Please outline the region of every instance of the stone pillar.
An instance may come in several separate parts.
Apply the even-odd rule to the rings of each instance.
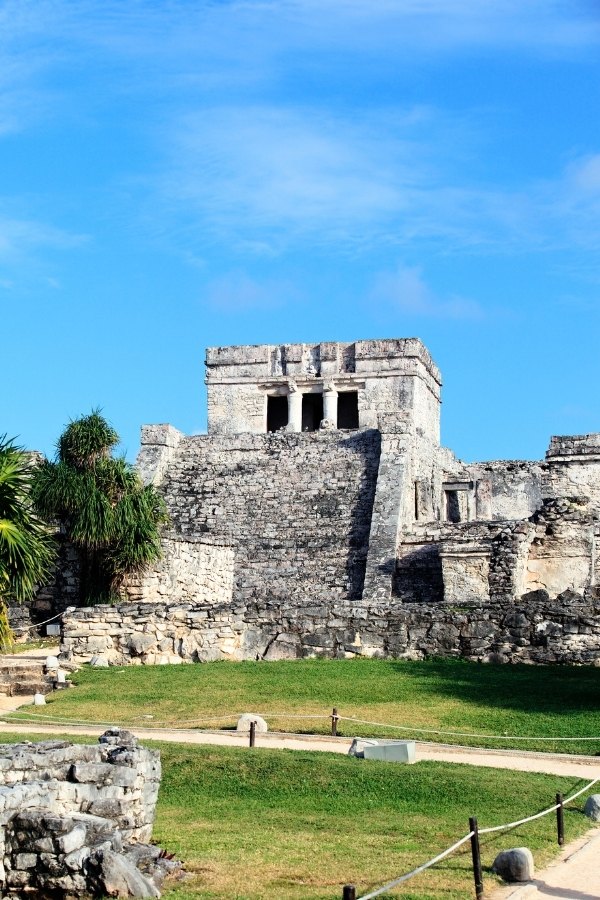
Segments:
[[[288,389],[288,431],[301,432],[302,428],[302,395],[294,381],[290,381]]]
[[[475,516],[477,520],[484,521],[492,519],[492,482],[488,479],[481,479],[476,482],[475,489]]]
[[[337,428],[337,418],[338,396],[337,392],[332,382],[324,382],[323,391],[323,418],[333,423],[334,428]]]

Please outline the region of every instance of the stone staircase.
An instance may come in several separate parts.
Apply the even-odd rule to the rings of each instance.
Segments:
[[[16,697],[31,696],[37,693],[47,694],[53,691],[57,685],[56,671],[47,672],[45,664],[47,655],[46,651],[43,656],[23,655],[24,656],[5,654],[0,655],[0,696],[9,697]]]

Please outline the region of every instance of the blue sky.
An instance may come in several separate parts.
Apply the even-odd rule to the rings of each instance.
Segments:
[[[464,459],[541,458],[551,434],[600,431],[598,379],[600,286],[600,8],[595,0],[217,0],[0,0],[0,286],[3,386],[0,396],[0,431],[48,454],[66,421],[100,405],[121,435],[129,458],[135,457],[142,423],[169,422],[189,434],[206,429],[203,348],[214,345],[418,336],[427,344],[444,377],[443,442]]]

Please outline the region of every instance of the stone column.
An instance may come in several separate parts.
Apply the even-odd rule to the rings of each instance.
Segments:
[[[326,381],[323,386],[323,418],[333,423],[333,427],[337,429],[337,418],[338,394],[332,381]]]
[[[492,482],[488,479],[479,479],[475,485],[475,519],[484,521],[492,519]]]
[[[288,431],[301,432],[302,428],[302,394],[299,390],[295,382],[290,381],[288,388]]]

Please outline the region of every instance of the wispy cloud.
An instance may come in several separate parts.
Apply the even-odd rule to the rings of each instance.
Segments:
[[[392,53],[395,67],[421,65],[437,60],[440,53],[503,52],[508,48],[527,53],[566,53],[573,57],[600,44],[600,16],[594,3],[587,0],[505,0],[485,3],[480,0],[291,0],[227,0],[223,2],[174,2],[98,0],[5,0],[0,6],[0,82],[3,98],[0,108],[0,131],[22,126],[34,110],[61,103],[65,91],[72,97],[77,85],[71,80],[51,92],[44,80],[51,71],[76,73],[95,64],[104,77],[103,89],[161,95],[166,85],[205,101],[214,90],[260,83],[278,84],[298,52],[319,56],[318,70],[326,70],[329,51],[348,55],[348,65],[356,67],[360,57]],[[127,83],[122,81],[122,63],[127,66]]]
[[[401,139],[391,146],[389,141],[343,119],[316,109],[292,110],[282,107],[225,108],[208,110],[179,122],[173,131],[172,159],[160,185],[169,201],[189,205],[198,215],[198,222],[210,231],[237,233],[240,240],[260,240],[261,233],[320,232],[324,238],[356,235],[362,229],[371,229],[374,222],[394,218],[409,202],[408,194],[416,175]]]
[[[446,251],[507,253],[551,250],[574,242],[586,247],[600,239],[600,154],[573,161],[553,179],[523,181],[502,185],[472,173],[472,158],[478,151],[477,122],[426,108],[327,112],[313,106],[217,106],[177,119],[169,129],[168,157],[162,172],[145,186],[159,195],[167,229],[170,217],[186,221],[184,228],[197,237],[230,241],[235,248],[262,253],[284,249],[300,237],[307,241],[343,250],[385,245],[402,247],[427,242],[442,242]]]
[[[447,319],[481,319],[484,314],[482,307],[475,301],[459,295],[439,296],[427,283],[420,268],[399,264],[394,271],[381,272],[375,277],[368,295],[369,303],[379,307],[386,307],[394,311],[414,316]]]
[[[347,72],[358,70],[362,53],[399,67],[438,61],[438,53],[503,52],[509,47],[527,54],[566,53],[574,59],[600,42],[600,14],[584,0],[508,0],[486,3],[470,0],[258,0],[201,3],[97,0],[8,0],[0,8],[0,136],[68,104],[73,115],[94,114],[93,103],[135,92],[143,102],[144,139],[153,140],[154,171],[119,172],[120,183],[136,181],[139,217],[154,234],[174,233],[181,252],[196,260],[198,246],[215,239],[243,253],[275,254],[300,238],[347,252],[382,245],[401,248],[425,241],[442,241],[448,251],[547,249],[568,240],[596,246],[597,192],[600,164],[593,152],[551,181],[500,185],[492,172],[474,174],[467,156],[486,151],[469,144],[478,122],[427,107],[400,108],[375,99],[329,104],[314,90],[300,102],[286,93],[298,64],[313,66],[315,82],[346,60]],[[0,252],[8,253],[15,228],[0,224]],[[77,72],[84,70],[88,82],[78,107]],[[67,71],[74,77],[51,80],[48,74]],[[363,66],[365,76],[380,71],[378,65]],[[89,90],[102,72],[102,90]]]
[[[258,280],[249,276],[243,272],[233,272],[210,282],[203,292],[202,297],[212,308],[221,312],[241,312],[278,309],[291,301],[298,302],[301,298],[298,290],[290,281],[269,279]]]
[[[53,227],[38,221],[10,218],[0,214],[0,261],[13,263],[21,261],[28,256],[30,252],[36,249],[47,247],[58,249],[68,249],[79,246],[87,241],[87,237],[83,235],[72,234],[64,230]]]

